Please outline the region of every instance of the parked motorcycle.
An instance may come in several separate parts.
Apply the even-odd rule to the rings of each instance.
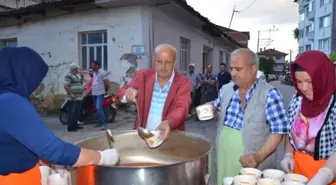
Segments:
[[[114,96],[106,95],[103,102],[103,107],[105,115],[106,121],[108,123],[114,122],[117,113],[116,108],[116,97]],[[84,107],[83,112],[84,117],[84,121],[95,121],[96,119],[96,107],[94,103],[92,102]],[[68,100],[66,100],[62,105],[60,109],[60,112],[59,119],[62,124],[65,125],[67,124],[67,120],[68,116],[67,112],[67,104]]]
[[[293,83],[291,79],[290,73],[288,73],[290,72],[286,73],[284,77],[281,81],[281,85],[282,84],[293,86]]]

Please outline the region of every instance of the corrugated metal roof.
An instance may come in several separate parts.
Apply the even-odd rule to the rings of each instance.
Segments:
[[[43,1],[40,3],[29,6],[16,9],[12,9],[4,12],[0,12],[0,17],[2,18],[19,16],[33,13],[44,10],[50,8],[58,8],[66,6],[77,5],[89,3],[94,3],[94,0],[51,0],[47,1]]]

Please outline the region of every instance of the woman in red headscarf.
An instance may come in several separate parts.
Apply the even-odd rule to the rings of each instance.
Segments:
[[[309,185],[336,185],[335,179],[336,169],[336,117],[335,74],[333,62],[329,59],[327,55],[319,51],[308,51],[301,54],[290,67],[291,74],[294,86],[297,91],[290,103],[288,110],[288,117],[290,133],[286,140],[286,153],[281,163],[282,168],[287,172],[292,172],[306,176],[310,180]]]

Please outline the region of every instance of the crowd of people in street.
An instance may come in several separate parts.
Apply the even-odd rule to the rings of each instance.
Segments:
[[[231,82],[232,78],[230,72],[228,72],[227,68],[225,63],[221,63],[220,66],[220,71],[217,75],[213,73],[213,66],[208,64],[205,70],[205,73],[201,73],[197,74],[195,72],[195,64],[191,63],[190,65],[189,63],[189,70],[187,74],[187,76],[192,85],[191,98],[192,102],[189,111],[190,114],[192,114],[192,110],[199,105],[211,101],[215,100],[218,95],[218,93],[222,86]]]
[[[221,63],[220,72],[216,76],[212,72],[213,66],[208,65],[204,74],[195,74],[195,64],[189,64],[189,74],[185,76],[174,69],[178,63],[176,49],[167,43],[155,47],[153,69],[141,69],[129,84],[119,89],[117,97],[121,103],[132,102],[138,106],[138,116],[134,124],[134,130],[140,126],[151,130],[156,129],[161,131],[163,140],[167,140],[173,130],[185,131],[185,122],[188,117],[191,105],[207,104],[212,106],[214,112],[218,115],[216,144],[215,149],[216,155],[217,185],[221,185],[223,177],[231,177],[239,174],[239,170],[244,167],[263,169],[277,169],[277,162],[280,158],[282,170],[304,175],[309,179],[308,185],[336,185],[336,109],[335,100],[336,86],[334,64],[322,51],[308,51],[301,54],[291,65],[290,71],[296,91],[286,111],[283,98],[280,92],[270,84],[258,78],[258,57],[254,52],[246,48],[241,48],[232,52],[230,58],[230,74],[226,69],[226,65]],[[119,158],[118,150],[112,149],[94,151],[78,147],[59,139],[45,126],[29,100],[30,95],[39,85],[48,72],[48,65],[34,50],[24,47],[4,48],[0,50],[0,148],[1,152],[0,165],[0,185],[23,185],[29,181],[34,185],[40,185],[40,174],[37,166],[40,159],[59,165],[72,166],[101,165],[115,165]],[[92,77],[86,90],[83,87],[83,78],[78,71],[78,65],[73,64],[65,79],[64,87],[67,92],[72,112],[68,120],[68,131],[75,131],[81,128],[81,108],[84,97],[91,97],[99,110],[104,99],[106,75],[95,60],[92,64]],[[102,108],[97,115],[101,129],[107,129]],[[285,156],[278,156],[276,150],[285,138],[286,147]]]

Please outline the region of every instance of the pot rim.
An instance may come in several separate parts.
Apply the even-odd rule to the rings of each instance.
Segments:
[[[162,167],[173,166],[182,164],[195,161],[206,156],[210,154],[211,156],[211,153],[214,148],[211,141],[205,137],[201,135],[189,132],[174,130],[170,132],[172,132],[181,133],[185,135],[190,136],[197,137],[204,140],[209,143],[210,147],[209,151],[204,154],[193,159],[187,160],[180,162],[175,163],[166,165],[154,166],[143,166],[139,167],[133,166],[101,166],[99,167],[114,168],[128,168],[132,169],[151,168],[158,168]],[[95,138],[99,137],[104,136],[105,133],[101,133],[94,136],[91,136],[87,138],[78,140],[73,142],[73,144],[77,146],[82,142]],[[114,133],[115,134],[130,133],[137,132],[137,130],[124,130],[122,131],[117,131],[119,132],[112,131],[112,137]]]

